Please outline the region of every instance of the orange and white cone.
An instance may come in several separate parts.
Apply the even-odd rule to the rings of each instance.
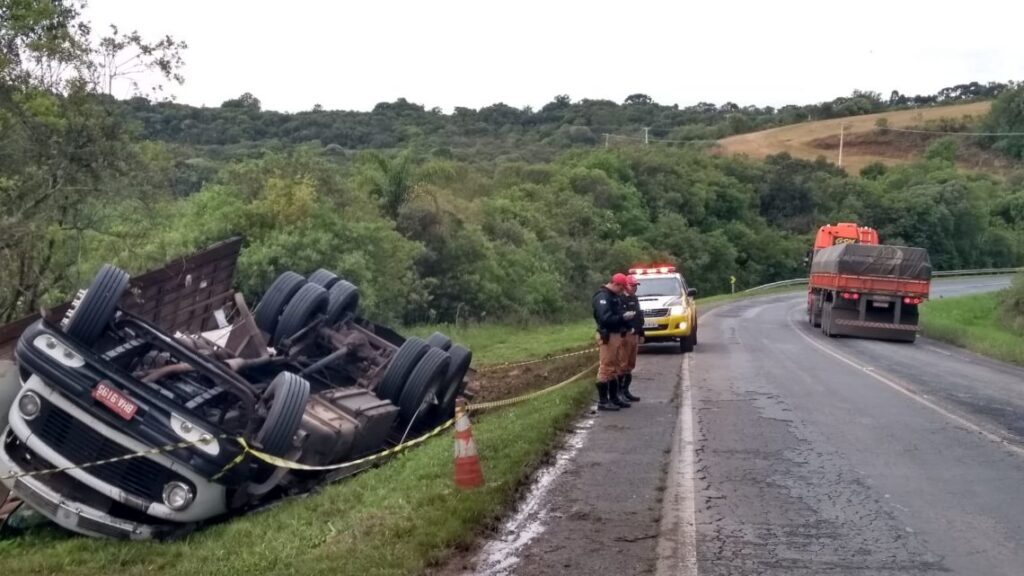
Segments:
[[[484,479],[480,462],[472,435],[468,411],[461,405],[456,408],[454,464],[454,485],[460,489],[473,489],[484,485]]]

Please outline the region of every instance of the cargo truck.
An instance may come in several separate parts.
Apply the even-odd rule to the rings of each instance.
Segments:
[[[831,337],[843,335],[911,342],[915,341],[918,328],[918,308],[929,296],[931,267],[927,251],[921,248],[883,245],[872,243],[840,243],[816,249],[811,260],[807,311],[809,323]]]

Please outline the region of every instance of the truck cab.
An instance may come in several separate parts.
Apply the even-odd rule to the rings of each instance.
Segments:
[[[689,287],[683,275],[673,266],[632,267],[629,272],[638,278],[637,296],[644,316],[644,331],[645,341],[649,343],[666,342],[678,342],[682,353],[692,352],[697,342],[697,314],[695,302],[696,289]]]

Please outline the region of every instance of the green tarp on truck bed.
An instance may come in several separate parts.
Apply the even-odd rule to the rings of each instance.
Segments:
[[[832,274],[858,276],[888,277],[920,280],[930,280],[932,269],[927,251],[923,248],[883,245],[853,244],[841,244],[822,249],[813,256],[811,267],[811,274]]]

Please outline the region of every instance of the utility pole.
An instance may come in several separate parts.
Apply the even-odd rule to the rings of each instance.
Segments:
[[[646,127],[644,129],[644,137],[645,145],[649,144],[648,133],[649,129],[650,128]]]
[[[609,146],[609,134],[607,133],[604,134],[605,137],[605,141],[604,146],[606,150]]]
[[[839,146],[838,161],[838,167],[842,167],[843,154],[844,140],[845,124],[841,124],[841,129]]]

